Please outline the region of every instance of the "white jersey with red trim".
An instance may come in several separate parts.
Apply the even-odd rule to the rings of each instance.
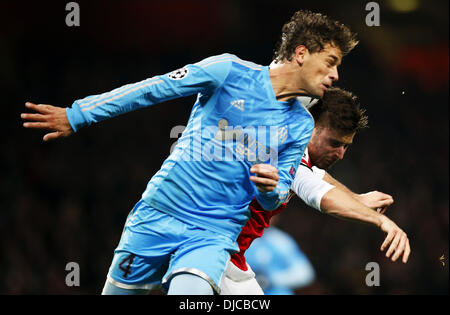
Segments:
[[[312,207],[318,210],[321,210],[320,204],[323,196],[330,190],[335,187],[323,180],[326,171],[324,170],[312,165],[307,148],[306,148],[303,155],[300,166],[297,171],[293,182],[290,189],[307,204]]]
[[[312,169],[312,165],[309,155],[308,149],[306,148],[304,152],[302,157],[301,162],[302,165],[307,167],[311,169]]]

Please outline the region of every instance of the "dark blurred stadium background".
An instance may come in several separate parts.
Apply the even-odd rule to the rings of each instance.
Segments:
[[[360,45],[343,60],[338,85],[356,93],[367,110],[371,128],[360,133],[345,158],[330,172],[356,192],[365,192],[376,189],[394,195],[395,203],[386,213],[409,234],[412,251],[409,264],[391,263],[379,249],[385,235],[374,227],[336,219],[323,215],[295,200],[280,218],[279,226],[294,236],[315,267],[317,275],[315,283],[296,292],[300,294],[448,294],[449,155],[448,66],[448,0],[378,0],[381,10],[380,27],[368,27],[365,23],[367,1],[208,1],[84,1],[79,1],[81,16],[80,27],[67,27],[65,23],[67,1],[1,2],[0,37],[1,114],[0,249],[0,294],[96,294],[100,293],[127,214],[143,192],[149,179],[159,168],[175,139],[168,137],[172,127],[186,123],[194,98],[180,99],[126,115],[83,130],[62,142],[42,143],[43,132],[23,129],[20,117],[26,101],[68,106],[76,99],[99,93],[169,71],[212,55],[228,52],[261,64],[269,64],[283,24],[299,8],[323,12],[343,22],[359,33]],[[366,287],[364,266],[371,261],[380,263],[381,283],[380,287]],[[80,287],[67,287],[65,265],[72,260],[81,266],[81,283]]]

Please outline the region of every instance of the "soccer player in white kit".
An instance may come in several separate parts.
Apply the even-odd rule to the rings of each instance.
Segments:
[[[354,136],[358,130],[367,127],[367,117],[362,109],[356,96],[349,92],[338,88],[332,88],[327,91],[322,99],[309,109],[315,120],[315,127],[310,142],[302,157],[301,166],[297,171],[291,189],[291,195],[296,194],[308,205],[322,212],[345,219],[349,219],[376,225],[387,235],[381,247],[382,252],[387,248],[386,257],[391,257],[392,261],[396,261],[401,255],[403,263],[407,262],[410,252],[410,247],[407,235],[391,220],[383,214],[386,208],[393,203],[393,198],[389,195],[377,191],[373,191],[365,194],[355,194],[328,174],[324,169],[330,168],[334,163],[343,158],[348,146],[352,144]],[[260,237],[269,225],[271,217],[279,213],[286,207],[286,203],[276,210],[265,213],[255,199],[250,205],[251,217],[242,230],[238,240],[240,252],[232,255],[222,287],[222,295],[259,295],[264,294],[255,278],[255,274],[247,263],[244,254],[254,239]]]

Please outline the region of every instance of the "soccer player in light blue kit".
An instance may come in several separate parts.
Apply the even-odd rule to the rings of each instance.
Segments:
[[[134,207],[127,218],[120,242],[116,249],[103,292],[105,294],[132,294],[147,293],[153,285],[162,283],[168,290],[168,294],[211,294],[220,292],[221,282],[231,253],[238,251],[236,239],[249,216],[248,206],[253,197],[268,211],[275,209],[285,201],[303,152],[311,136],[314,124],[309,112],[295,98],[301,94],[320,98],[338,77],[337,67],[343,58],[357,43],[355,36],[347,27],[323,15],[306,11],[298,11],[282,29],[297,27],[297,35],[288,39],[283,33],[277,57],[277,65],[271,68],[243,60],[229,53],[208,58],[164,75],[158,76],[133,84],[129,84],[109,92],[75,101],[70,109],[26,102],[26,106],[38,113],[22,114],[22,118],[31,121],[23,124],[28,128],[48,129],[52,131],[44,136],[44,141],[67,136],[83,127],[138,109],[175,98],[196,94],[197,99],[194,105],[186,128],[173,151],[150,181],[140,200]]]
[[[293,237],[284,231],[275,226],[271,225],[264,233],[261,238],[256,239],[248,249],[245,254],[248,262],[256,276],[257,281],[261,286],[265,295],[291,295],[296,294],[294,290],[308,286],[315,280],[315,270],[308,258],[302,251]],[[279,217],[273,216],[271,224]]]

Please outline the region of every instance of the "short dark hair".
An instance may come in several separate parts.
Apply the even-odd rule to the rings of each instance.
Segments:
[[[362,110],[358,97],[348,91],[335,87],[325,91],[323,98],[311,107],[310,111],[315,121],[315,125],[318,127],[327,127],[346,134],[355,132],[368,127],[368,118],[365,113],[365,109]]]
[[[316,13],[306,10],[298,10],[292,17],[282,28],[282,34],[281,39],[275,52],[274,59],[277,63],[286,60],[291,60],[296,47],[303,44],[311,53],[319,52],[324,48],[326,44],[331,44],[337,46],[341,51],[344,56],[350,52],[358,43],[356,33],[352,33],[348,27],[343,24],[328,17],[320,13]]]

